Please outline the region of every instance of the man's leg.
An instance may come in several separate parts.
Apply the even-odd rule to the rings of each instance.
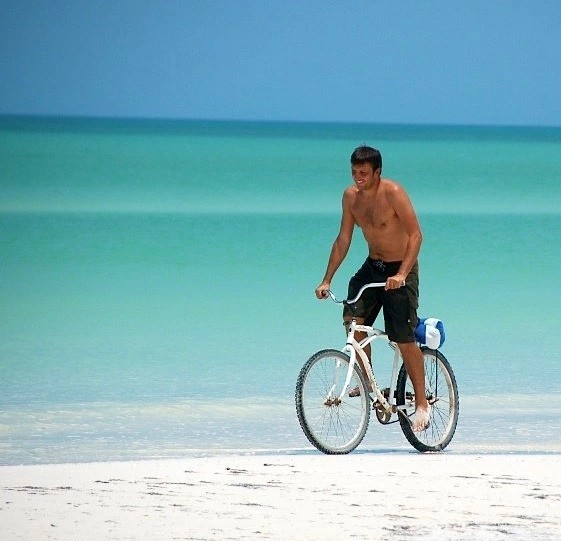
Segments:
[[[426,398],[425,382],[424,363],[424,358],[419,346],[414,342],[409,343],[399,343],[397,344],[401,353],[409,377],[413,385],[415,396],[415,413],[411,418],[413,431],[418,432],[424,430],[427,426],[429,421],[430,407]]]

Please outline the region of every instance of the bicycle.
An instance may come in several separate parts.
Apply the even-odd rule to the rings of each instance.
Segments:
[[[403,433],[410,444],[420,452],[442,451],[451,441],[455,432],[459,413],[459,400],[456,380],[449,362],[439,350],[420,345],[424,358],[426,396],[431,408],[429,425],[421,432],[413,432],[409,417],[415,410],[415,395],[397,345],[389,340],[385,332],[372,326],[359,325],[353,316],[348,329],[346,344],[342,350],[324,349],[311,356],[301,369],[296,384],[295,397],[297,416],[304,434],[317,449],[327,454],[348,454],[362,442],[368,427],[372,408],[380,424],[387,425],[399,421]],[[386,340],[394,353],[389,387],[380,389],[364,348],[376,340]],[[384,282],[365,284],[353,300],[337,300],[331,291],[327,293],[335,303],[353,306],[367,287],[385,287]],[[366,333],[366,337],[359,342],[354,336],[357,331]],[[357,361],[357,353],[366,372],[366,378]],[[349,396],[349,391],[357,388],[359,396]],[[374,363],[374,353],[372,347],[372,366]]]

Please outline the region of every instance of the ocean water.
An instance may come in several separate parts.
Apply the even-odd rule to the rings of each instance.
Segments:
[[[559,267],[561,263],[561,128],[527,128],[306,124],[1,117],[0,126],[0,464],[117,460],[231,452],[313,452],[297,423],[293,402],[295,380],[304,361],[317,349],[344,345],[339,306],[316,300],[312,292],[323,275],[331,243],[338,231],[341,193],[350,182],[348,157],[357,144],[368,143],[382,150],[385,175],[403,183],[416,206],[425,236],[421,254],[421,316],[439,316],[445,323],[448,337],[442,351],[452,363],[459,385],[461,412],[457,432],[448,452],[561,452],[561,367]],[[395,424],[382,428],[374,419],[359,452],[408,452],[412,450]],[[337,295],[344,296],[347,280],[367,255],[359,230],[350,252],[332,284]],[[375,363],[382,380],[388,369],[389,355],[377,350]]]

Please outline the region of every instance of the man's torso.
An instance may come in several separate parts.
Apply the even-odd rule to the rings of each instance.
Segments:
[[[369,256],[373,259],[380,259],[386,261],[400,261],[404,256],[408,240],[408,236],[391,202],[390,191],[396,184],[383,178],[377,188],[361,192],[353,186],[349,187],[351,202],[351,212],[356,225],[361,228],[365,239],[369,247]]]

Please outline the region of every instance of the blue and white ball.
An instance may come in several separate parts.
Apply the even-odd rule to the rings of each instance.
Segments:
[[[445,335],[443,322],[441,320],[434,318],[425,318],[419,320],[415,332],[416,339],[421,345],[425,345],[431,349],[437,349],[441,347],[445,340]]]

